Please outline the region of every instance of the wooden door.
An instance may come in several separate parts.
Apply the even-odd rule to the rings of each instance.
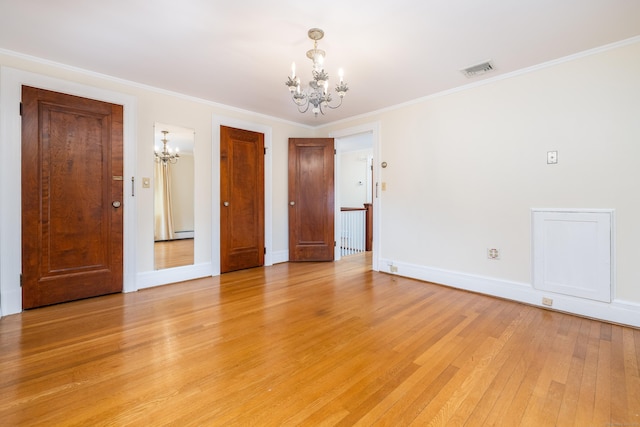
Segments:
[[[30,308],[122,291],[123,271],[123,106],[22,86],[22,280],[23,308]]]
[[[264,265],[264,134],[228,127],[222,125],[220,129],[221,143],[220,151],[221,205],[221,224],[221,273],[255,267]]]
[[[334,138],[290,138],[288,159],[289,165],[289,261],[332,261],[334,257],[335,238],[334,217]]]

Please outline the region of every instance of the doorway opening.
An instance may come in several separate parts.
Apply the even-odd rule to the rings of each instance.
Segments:
[[[341,226],[339,235],[337,239],[337,248],[340,252],[341,257],[371,251],[372,243],[373,197],[374,193],[373,180],[373,144],[371,132],[342,138],[336,142],[339,165],[336,202],[339,206]]]
[[[336,243],[340,250],[336,252],[336,261],[343,256],[363,252],[368,255],[364,258],[370,261],[373,271],[378,271],[378,263],[377,259],[380,252],[379,225],[380,196],[378,182],[379,170],[376,164],[379,157],[379,123],[372,123],[329,133],[336,140],[336,207],[335,211],[336,223],[335,231]],[[350,222],[355,222],[355,226],[351,226]]]

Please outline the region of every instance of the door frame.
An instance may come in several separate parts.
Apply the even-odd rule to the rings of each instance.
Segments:
[[[264,134],[264,147],[266,151],[264,159],[264,242],[266,250],[264,258],[264,267],[273,265],[272,201],[272,128],[261,124],[232,118],[214,114],[212,118],[212,200],[211,225],[212,247],[212,276],[220,275],[220,239],[221,235],[220,228],[220,126],[226,126]]]
[[[338,153],[340,153],[340,139],[359,134],[367,133],[371,133],[373,145],[373,178],[374,192],[372,200],[373,208],[373,234],[372,257],[372,269],[379,272],[379,258],[381,251],[381,244],[380,215],[382,199],[382,195],[379,183],[380,183],[380,122],[372,122],[357,126],[338,130],[330,132],[329,137],[335,138],[335,147]],[[336,155],[335,163],[335,189],[334,196],[336,201],[335,206],[335,232],[337,242],[341,233],[340,203],[338,203],[340,196],[339,192],[340,172],[339,155]],[[341,258],[340,251],[336,249],[335,254],[335,261]]]
[[[22,312],[22,294],[20,284],[20,276],[22,269],[21,244],[21,186],[20,182],[21,170],[21,119],[19,113],[22,85],[27,85],[44,89],[106,102],[123,105],[124,122],[123,127],[124,183],[123,278],[123,292],[137,291],[135,257],[136,203],[132,194],[131,178],[136,176],[136,143],[137,115],[136,98],[130,95],[77,83],[8,67],[2,66],[0,71],[0,140],[5,142],[3,155],[0,159],[0,203],[3,207],[0,223],[0,316]]]

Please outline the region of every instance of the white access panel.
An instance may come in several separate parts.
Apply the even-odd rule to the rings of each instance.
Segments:
[[[611,242],[612,236],[612,211],[581,211],[537,210],[533,209],[532,214],[532,235],[533,285],[536,289],[611,303],[612,285],[612,276],[611,272],[612,258]]]

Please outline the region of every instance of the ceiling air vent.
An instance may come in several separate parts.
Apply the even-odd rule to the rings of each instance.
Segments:
[[[494,68],[493,64],[490,60],[485,62],[471,66],[461,70],[461,71],[466,77],[470,78],[482,75],[493,70]]]

